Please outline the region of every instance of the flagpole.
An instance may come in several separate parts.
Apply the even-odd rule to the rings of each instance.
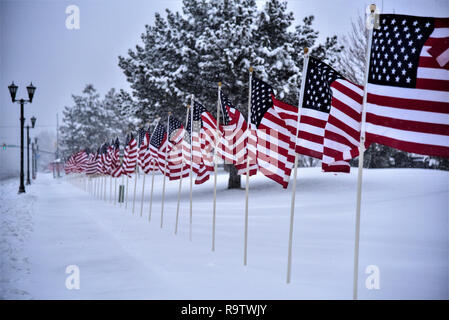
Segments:
[[[152,208],[153,194],[154,185],[155,169],[153,164],[152,177],[151,189],[150,198],[149,215],[148,221],[151,221]]]
[[[144,171],[143,174],[142,189],[141,200],[140,217],[142,217],[143,209],[144,192],[145,188],[145,182],[146,174]]]
[[[219,82],[218,85],[217,111],[217,122],[216,126],[217,126],[215,134],[214,160],[214,187],[213,210],[212,233],[212,251],[215,251],[215,237],[216,215],[216,204],[217,182],[218,166],[216,158],[218,145],[219,129],[220,109],[221,105],[220,104],[221,82]]]
[[[100,201],[102,197],[103,182],[102,175],[100,174],[98,178],[99,180],[98,192],[97,196]]]
[[[373,24],[373,28],[369,29],[365,64],[364,87],[364,91],[362,109],[362,113],[360,137],[358,168],[357,191],[356,216],[355,231],[354,256],[353,292],[353,300],[358,300],[358,278],[359,256],[360,227],[361,205],[362,189],[363,167],[365,147],[365,138],[366,116],[367,90],[369,70],[369,65],[373,32],[375,22],[375,17],[376,5],[371,3],[370,8],[370,18]]]
[[[126,197],[125,202],[125,210],[127,209],[128,197],[128,189],[129,177],[127,173],[126,174],[127,177],[126,182],[126,195],[125,199]]]
[[[96,196],[96,198],[100,198],[99,196],[100,192],[101,182],[101,177],[99,173],[97,176]]]
[[[162,195],[161,214],[160,226],[162,229],[163,225],[163,216],[164,210],[165,190],[166,177],[167,167],[167,152],[169,140],[169,120],[171,113],[172,112],[168,112],[167,125],[166,131],[167,130],[166,136],[167,142],[166,140],[165,155],[165,162],[163,176],[163,186]]]
[[[107,201],[107,177],[105,173],[104,176],[104,192],[103,199],[106,203]]]
[[[122,182],[121,180],[121,185],[125,186],[124,185],[124,177],[123,166],[122,169],[121,174],[122,180],[121,178]],[[120,202],[120,206],[121,208],[122,204],[123,201]]]
[[[110,201],[112,204],[112,173],[111,171],[110,180]]]
[[[248,233],[248,209],[249,187],[249,173],[250,159],[248,146],[249,140],[247,146],[247,159],[246,174],[245,197],[245,216],[244,239],[244,265],[247,266],[247,255]],[[249,69],[249,87],[248,104],[248,108],[247,131],[247,138],[249,138],[250,131],[251,111],[251,101],[252,77],[253,69],[251,66]]]
[[[117,195],[117,177],[114,177],[114,206],[116,205]]]
[[[191,96],[190,115],[190,190],[189,197],[190,201],[189,216],[189,240],[192,241],[192,230],[193,210],[192,202],[193,196],[193,146],[192,144],[193,140],[192,136],[193,128],[193,119],[194,99],[194,95]]]
[[[177,235],[178,225],[179,213],[180,203],[182,184],[183,176],[184,164],[183,147],[183,142],[181,145],[181,162],[182,160],[181,169],[181,173],[180,177],[178,193],[177,206],[176,216],[175,231],[175,235]],[[188,122],[189,108],[188,110],[187,108],[186,115],[186,128],[188,124]],[[182,138],[183,140],[181,141],[184,141],[184,137]]]
[[[93,197],[95,197],[96,185],[96,180],[94,176],[92,179],[91,188],[91,192]]]
[[[135,208],[136,191],[137,187],[137,182],[139,174],[138,166],[136,162],[135,173],[134,190],[133,197],[132,214],[134,214]]]
[[[150,199],[149,212],[149,216],[148,221],[150,222],[151,220],[152,208],[153,192],[154,188],[154,184],[155,170],[156,172],[155,165],[156,159],[152,159],[154,160],[152,168],[152,179],[151,188]],[[150,144],[156,128],[159,123],[160,119],[159,115],[156,119],[157,122],[156,125],[155,129],[154,129],[150,138],[149,143]]]
[[[95,199],[97,197],[98,181],[96,174],[95,172],[94,181],[94,188],[93,192],[94,190],[93,195]]]
[[[292,252],[293,226],[294,226],[295,201],[296,191],[297,177],[298,159],[298,155],[295,150],[295,157],[293,179],[292,193],[291,204],[290,219],[289,236],[288,251],[287,274],[287,285],[291,280],[291,274]],[[309,54],[309,50],[306,46],[304,49],[303,70],[302,75],[300,92],[298,104],[298,109],[296,129],[295,144],[295,149],[298,142],[299,127],[302,108],[304,96],[304,92],[307,72],[308,68]]]

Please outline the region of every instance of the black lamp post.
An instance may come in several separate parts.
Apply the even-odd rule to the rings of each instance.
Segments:
[[[18,193],[25,193],[24,178],[24,156],[23,152],[24,142],[24,124],[25,120],[24,115],[24,103],[32,103],[33,98],[36,88],[31,84],[27,88],[28,95],[29,99],[28,100],[22,99],[16,100],[16,95],[18,87],[13,83],[8,87],[11,97],[13,103],[17,102],[21,107],[20,113],[21,135],[21,141],[20,152],[21,156],[20,171],[20,182],[19,189]]]
[[[36,136],[34,139],[34,143],[32,143],[32,149],[33,153],[32,160],[32,169],[33,167],[32,179],[34,180],[36,179],[37,171],[37,153],[39,149],[37,143],[38,139]]]
[[[31,140],[29,136],[29,132],[30,126],[28,125],[26,126],[27,130],[27,179],[26,184],[29,185],[31,184],[30,175],[30,163],[29,148]],[[34,116],[30,118],[31,122],[32,128],[34,128],[36,120],[36,119]]]

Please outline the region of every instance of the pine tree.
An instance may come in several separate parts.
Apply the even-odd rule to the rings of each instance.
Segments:
[[[131,117],[122,111],[122,106],[125,102],[134,104],[122,90],[118,94],[115,89],[111,89],[102,99],[92,84],[87,84],[81,95],[72,95],[74,104],[70,107],[65,107],[63,113],[63,124],[60,128],[62,153],[66,157],[75,152],[88,148],[95,151],[99,145],[116,137],[124,137],[128,131],[135,129],[138,122],[135,117]]]
[[[292,104],[297,104],[300,79],[303,62],[303,50],[305,46],[312,48],[314,55],[327,61],[335,61],[340,48],[335,37],[328,38],[323,44],[317,43],[318,33],[312,28],[313,16],[307,17],[299,24],[294,26],[293,14],[287,11],[287,4],[278,0],[268,0],[262,10],[257,10],[256,0],[184,0],[182,14],[166,10],[166,18],[156,13],[154,25],[145,27],[145,31],[142,35],[142,44],[130,49],[127,57],[119,57],[119,64],[131,85],[133,97],[137,100],[137,104],[126,111],[140,117],[166,116],[169,110],[179,118],[184,118],[190,95],[194,95],[215,115],[217,99],[217,83],[221,81],[225,92],[245,116],[247,112],[248,78],[248,70],[251,65],[259,77],[273,85],[277,96]],[[230,187],[240,187],[240,181],[235,170],[231,170]]]

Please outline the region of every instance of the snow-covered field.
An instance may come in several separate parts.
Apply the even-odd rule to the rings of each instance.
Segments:
[[[250,183],[248,266],[243,266],[244,190],[226,190],[227,173],[220,173],[218,183],[216,233],[216,252],[211,252],[212,192],[213,179],[202,186],[194,186],[193,201],[193,240],[189,242],[189,218],[188,181],[184,180],[178,234],[174,234],[178,181],[167,182],[164,224],[160,229],[161,176],[156,176],[152,219],[148,220],[150,177],[146,179],[144,211],[140,218],[140,193],[142,179],[138,181],[135,214],[131,213],[133,182],[130,186],[128,209],[94,197],[66,178],[54,180],[51,175],[40,174],[24,195],[17,195],[18,180],[7,180],[0,183],[1,236],[0,241],[1,259],[0,298],[7,299],[292,299],[352,299],[353,255],[356,188],[356,168],[348,175],[322,174],[318,168],[299,169],[293,252],[292,283],[285,283],[291,192],[282,189],[262,176],[252,177]],[[413,169],[372,169],[364,171],[360,253],[359,294],[360,299],[449,299],[449,172]],[[78,265],[80,272],[80,290],[68,290],[65,285],[68,265]],[[380,289],[368,290],[365,286],[367,265],[376,265],[380,272]]]

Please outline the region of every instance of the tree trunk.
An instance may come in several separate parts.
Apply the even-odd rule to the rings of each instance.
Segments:
[[[241,176],[239,175],[235,166],[231,164],[227,164],[224,166],[228,166],[230,175],[229,173],[228,189],[240,189],[241,187]]]

